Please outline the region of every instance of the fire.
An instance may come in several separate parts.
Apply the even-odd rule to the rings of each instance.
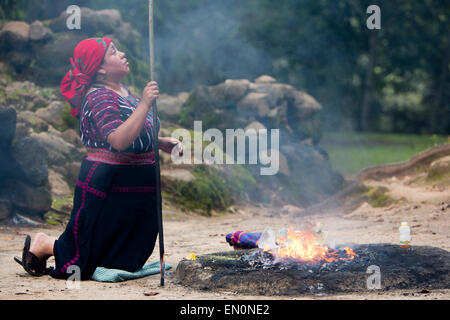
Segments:
[[[286,234],[277,239],[278,247],[274,253],[276,257],[289,258],[293,258],[302,261],[307,261],[311,262],[322,261],[333,262],[331,261],[353,259],[355,256],[355,252],[349,247],[345,247],[345,252],[346,256],[342,258],[342,254],[339,254],[339,250],[332,249],[324,245],[320,244],[319,237],[309,230],[305,231],[296,231],[291,228],[290,227]]]
[[[349,259],[354,259],[355,255],[355,252],[349,247],[345,247],[346,254],[349,256]]]

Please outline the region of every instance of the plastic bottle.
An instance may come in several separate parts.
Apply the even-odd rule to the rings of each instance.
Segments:
[[[410,232],[410,228],[407,223],[408,222],[402,222],[400,228],[399,226],[400,238],[400,243],[401,247],[406,248],[410,247],[411,237]]]
[[[276,243],[275,234],[273,230],[270,227],[266,227],[259,240],[258,241],[258,247],[266,251],[275,251],[277,247]]]

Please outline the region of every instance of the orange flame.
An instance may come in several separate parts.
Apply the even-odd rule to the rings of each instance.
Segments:
[[[308,261],[312,262],[321,261],[325,261],[330,262],[340,260],[352,259],[355,257],[355,253],[350,247],[345,247],[345,250],[347,257],[339,257],[336,255],[340,252],[337,250],[331,249],[325,245],[320,244],[317,236],[312,231],[296,231],[291,228],[288,231],[284,236],[282,236],[277,239],[278,247],[277,252],[273,253],[278,257],[287,258],[293,258],[302,261]]]
[[[345,247],[346,254],[349,256],[349,259],[354,259],[355,255],[355,254],[354,250],[349,247]]]

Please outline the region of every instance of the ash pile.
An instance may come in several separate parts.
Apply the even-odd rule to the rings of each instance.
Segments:
[[[196,260],[181,260],[176,271],[177,278],[181,284],[200,290],[225,291],[231,291],[240,294],[254,294],[271,296],[276,295],[328,295],[340,293],[365,292],[372,290],[381,290],[386,291],[400,289],[450,289],[450,253],[444,249],[428,246],[415,246],[408,248],[403,248],[397,245],[387,244],[365,244],[352,247],[354,256],[350,257],[344,246],[340,246],[327,253],[327,258],[316,261],[300,261],[296,259],[287,257],[277,257],[271,253],[260,249],[242,250],[215,253],[198,256]]]

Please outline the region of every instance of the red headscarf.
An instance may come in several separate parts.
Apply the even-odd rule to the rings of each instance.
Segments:
[[[80,110],[82,101],[84,97],[92,79],[96,74],[102,62],[108,47],[112,40],[106,37],[101,38],[90,38],[82,41],[74,48],[73,58],[70,58],[72,68],[65,76],[61,82],[61,92],[65,99],[70,104],[71,110],[71,114],[75,117],[79,117]]]

